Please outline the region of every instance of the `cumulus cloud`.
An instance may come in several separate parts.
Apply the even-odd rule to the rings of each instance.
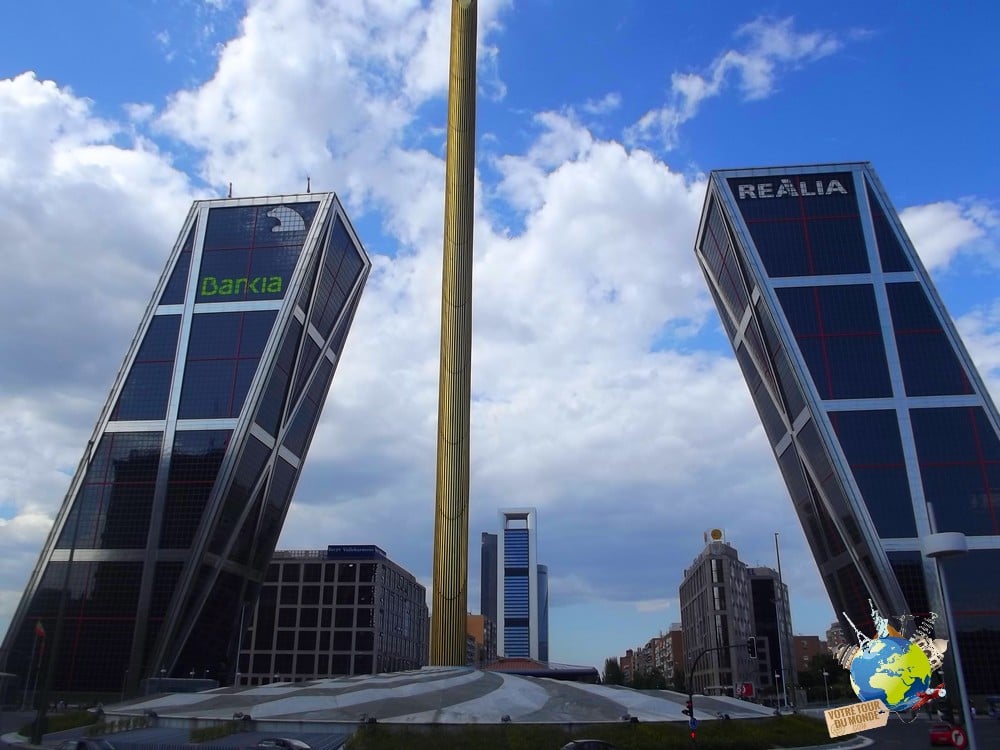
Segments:
[[[924,205],[909,207],[900,212],[900,218],[925,266],[931,270],[944,270],[960,250],[968,250],[975,241],[985,237],[999,225],[998,214],[987,206],[979,202],[960,203],[951,201],[942,201]]]

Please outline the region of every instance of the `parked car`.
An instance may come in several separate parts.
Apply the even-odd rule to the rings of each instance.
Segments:
[[[951,738],[953,727],[947,723],[934,723],[930,728],[929,732],[931,745],[936,745],[953,746]]]
[[[301,740],[290,738],[266,738],[259,741],[257,745],[257,750],[311,750],[310,745]]]
[[[63,742],[58,746],[57,750],[115,750],[114,745],[107,740],[102,738],[88,738],[84,739],[79,739],[67,740]]]
[[[571,741],[563,746],[561,750],[617,750],[617,747],[605,741],[592,739],[580,739]]]

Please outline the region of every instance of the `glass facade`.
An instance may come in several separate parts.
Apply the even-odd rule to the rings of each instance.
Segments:
[[[2,649],[3,670],[26,676],[37,622],[47,631],[47,658],[57,658],[52,691],[133,693],[143,679],[162,675],[184,677],[191,673],[229,683],[235,674],[239,627],[257,598],[371,264],[335,195],[322,194],[195,202],[175,246],[15,614]]]
[[[497,654],[502,657],[540,659],[540,634],[539,585],[541,576],[537,562],[536,513],[534,509],[504,509],[500,511],[501,531],[497,538],[498,641]],[[547,597],[547,568],[545,578]]]
[[[845,612],[863,632],[872,633],[869,598],[886,614],[902,617],[940,611],[941,591],[935,567],[921,557],[921,538],[933,529],[966,533],[972,552],[944,564],[968,690],[974,693],[1000,693],[1000,583],[982,573],[1000,553],[997,488],[1000,484],[1000,418],[870,164],[848,164],[720,171],[712,174],[696,245],[698,258],[836,612]]]

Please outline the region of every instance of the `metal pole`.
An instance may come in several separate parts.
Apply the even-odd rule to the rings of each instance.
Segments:
[[[967,750],[977,750],[975,732],[966,690],[966,685],[960,655],[958,634],[955,626],[944,572],[941,566],[940,557],[936,555],[933,558],[940,588],[949,640],[946,658],[951,657],[954,667],[954,673],[956,685],[946,685],[948,693],[956,692],[967,735]],[[927,503],[929,526],[932,537],[938,533],[935,514],[931,503]]]
[[[824,669],[822,674],[823,674],[824,684],[826,699],[827,708],[830,708],[830,704],[828,684],[828,672]]]
[[[39,638],[36,634],[33,640],[33,647],[31,657],[29,661],[29,669],[25,681],[25,686],[22,704],[22,711],[28,709],[29,705],[28,698],[32,675],[33,667],[37,669],[35,666],[35,661]],[[37,680],[37,672],[36,674],[36,682]]]
[[[431,665],[461,666],[465,664],[467,602],[472,320],[472,282],[475,162],[477,0],[452,0],[450,63],[447,128],[438,427],[430,651]]]

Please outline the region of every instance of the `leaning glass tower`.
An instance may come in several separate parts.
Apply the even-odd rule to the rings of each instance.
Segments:
[[[941,588],[934,563],[921,557],[921,539],[934,529],[967,534],[969,553],[944,564],[967,687],[971,693],[1000,692],[1000,511],[1000,420],[995,406],[870,163],[841,164],[716,171],[711,174],[695,251],[836,612],[845,613],[864,633],[873,634],[869,597],[886,616],[942,614]]]
[[[232,677],[243,622],[252,605],[275,546],[370,268],[369,260],[335,194],[311,194],[195,202],[152,297],[15,614],[0,653],[5,671],[23,676],[46,668],[38,652],[58,653],[52,691],[129,692],[145,677],[194,675],[228,681]],[[44,630],[47,649],[38,649],[36,640]]]

